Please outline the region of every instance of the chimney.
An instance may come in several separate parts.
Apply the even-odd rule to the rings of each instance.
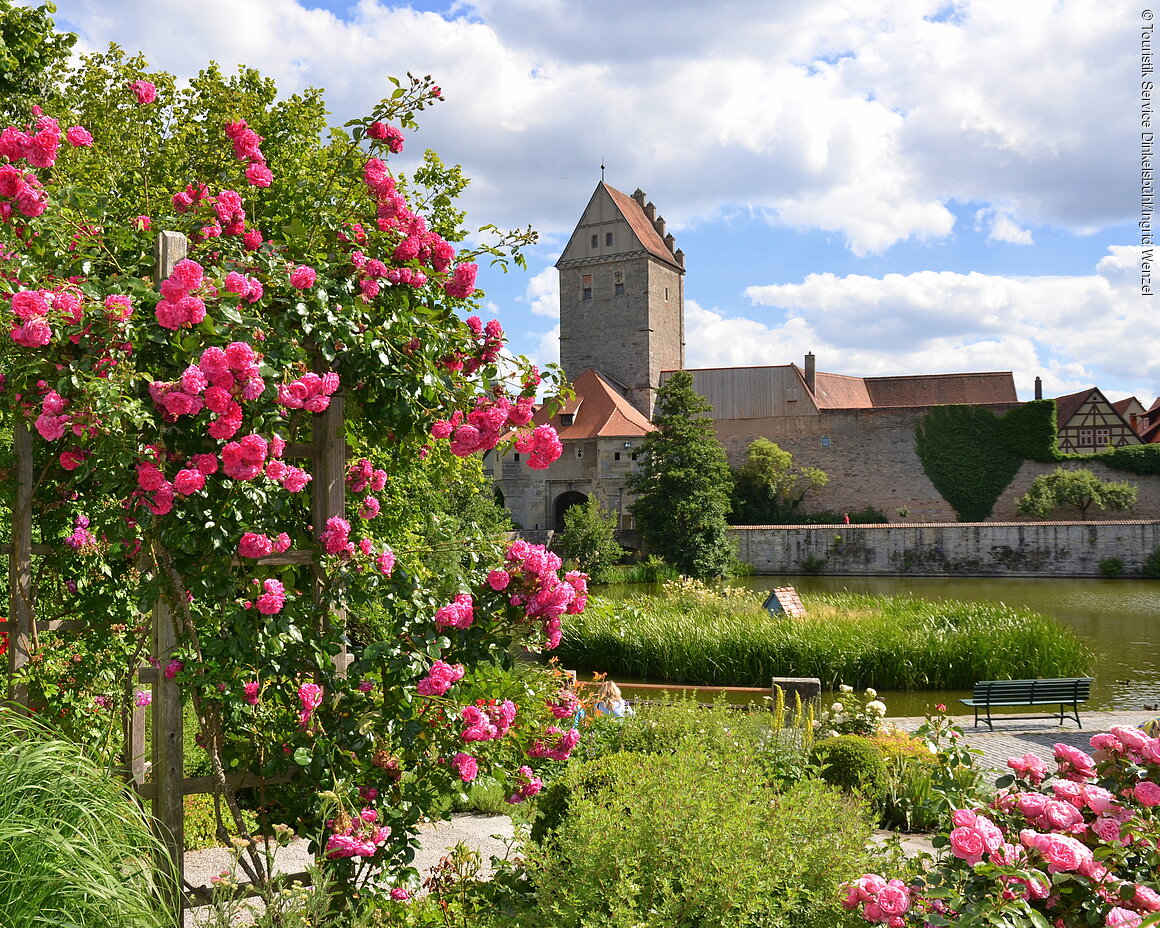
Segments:
[[[654,222],[656,217],[656,207],[650,200],[643,208],[646,215],[650,222]]]
[[[632,197],[643,210],[646,198],[645,193],[639,187],[633,192]]]
[[[672,253],[674,249],[675,239],[673,235],[670,233],[664,236],[664,242],[668,250]]]
[[[1034,396],[1035,400],[1043,400],[1042,381],[1041,377],[1037,376],[1036,375],[1034,386]]]
[[[654,227],[659,235],[664,239],[665,233],[665,220],[661,217],[657,217],[654,223]]]
[[[816,375],[815,364],[815,358],[814,353],[810,352],[805,355],[804,364],[805,378],[808,389],[812,395],[816,392],[815,387]]]
[[[681,268],[685,268],[685,254],[682,249],[677,249],[674,256],[678,264]]]

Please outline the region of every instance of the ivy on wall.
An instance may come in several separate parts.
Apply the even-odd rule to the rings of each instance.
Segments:
[[[916,427],[916,451],[926,474],[942,497],[954,508],[960,522],[982,521],[989,517],[997,500],[1022,465],[1023,458],[1006,446],[998,417],[989,410],[978,406],[953,405],[934,407]]]
[[[1141,475],[1149,475],[1160,474],[1160,444],[1122,446],[1109,452],[1104,452],[1097,455],[1067,455],[1065,459],[1072,460],[1096,461],[1118,470]]]
[[[1004,446],[1018,457],[1046,463],[1054,463],[1060,459],[1057,442],[1057,413],[1055,401],[1050,398],[1028,402],[996,418]]]

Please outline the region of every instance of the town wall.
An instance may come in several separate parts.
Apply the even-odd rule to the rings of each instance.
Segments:
[[[928,523],[915,524],[732,527],[729,534],[738,544],[738,557],[761,575],[819,573],[826,575],[1085,577],[1103,576],[1098,564],[1105,558],[1122,558],[1125,576],[1141,576],[1145,560],[1160,547],[1160,521]]]
[[[715,420],[716,433],[734,465],[744,462],[746,446],[757,437],[766,437],[793,455],[795,465],[821,468],[830,479],[826,487],[807,496],[801,512],[856,511],[872,505],[894,522],[954,522],[957,517],[952,507],[944,500],[927,477],[915,450],[915,429],[930,409],[926,407],[823,411],[818,415],[772,417],[763,419]],[[1138,487],[1137,505],[1127,515],[1140,519],[1160,519],[1160,475],[1135,475],[1094,462],[1068,463],[1068,467],[1087,467],[1103,480],[1127,481]],[[1052,472],[1060,465],[1026,461],[997,501],[991,517],[997,521],[1017,519],[1016,504],[1036,476]],[[992,406],[999,415],[1015,406]]]

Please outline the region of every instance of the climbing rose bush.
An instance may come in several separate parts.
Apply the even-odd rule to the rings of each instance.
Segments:
[[[1032,754],[1007,760],[1013,773],[997,781],[1001,788],[988,808],[954,810],[949,832],[934,842],[945,849],[936,868],[909,884],[870,873],[848,885],[843,905],[859,912],[867,922],[899,928],[906,926],[980,925],[1017,926],[1142,926],[1160,923],[1160,740],[1133,728],[1113,727],[1110,732],[1092,736],[1090,754],[1065,744],[1054,745],[1055,772]]]
[[[148,660],[189,695],[212,768],[292,779],[267,791],[270,814],[303,830],[337,879],[352,883],[379,869],[405,875],[419,819],[449,807],[445,799],[479,776],[495,778],[515,800],[535,795],[542,763],[567,758],[575,733],[561,733],[542,701],[523,712],[509,699],[465,706],[456,695],[478,669],[519,649],[555,648],[562,615],[584,609],[587,580],[544,549],[518,542],[502,552],[480,541],[434,572],[423,544],[391,537],[400,520],[379,499],[402,500],[428,467],[445,474],[455,459],[514,442],[540,468],[558,457],[561,445],[550,427],[529,427],[540,371],[522,361],[502,361],[503,329],[475,316],[477,257],[506,261],[528,235],[512,234],[469,251],[453,196],[466,182],[431,153],[406,184],[391,168],[420,112],[439,98],[429,79],[411,79],[361,120],[323,136],[325,110],[316,92],[280,101],[272,84],[245,68],[229,80],[210,67],[185,89],[116,50],[89,57],[66,81],[58,115],[39,112],[0,133],[0,307],[9,322],[0,352],[4,421],[33,434],[38,533],[60,549],[47,560],[40,592],[86,625],[76,639],[48,636],[25,676],[34,694],[59,721],[93,743],[111,746],[121,713],[144,703],[134,670]],[[346,416],[334,439],[364,452],[346,469],[347,510],[316,524],[308,493],[317,477],[308,447],[339,409]],[[145,616],[161,601],[179,640],[171,653],[151,654]],[[183,233],[189,251],[160,277],[154,270],[155,230]]]

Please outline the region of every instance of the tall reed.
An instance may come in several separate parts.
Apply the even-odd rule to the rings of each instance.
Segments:
[[[1069,629],[1046,616],[1000,603],[932,602],[916,598],[843,593],[804,595],[805,619],[765,613],[754,593],[737,589],[714,592],[682,580],[655,597],[638,596],[622,603],[601,602],[567,624],[558,655],[565,664],[604,671],[616,676],[661,682],[766,687],[773,676],[815,676],[831,687],[840,682],[891,690],[966,689],[980,679],[1067,676],[1085,673],[1094,659],[1090,649]]]
[[[160,928],[174,924],[173,910],[167,910],[151,869],[152,855],[160,850],[141,811],[133,802],[126,787],[71,743],[54,738],[45,726],[0,708],[0,924],[30,928]]]

